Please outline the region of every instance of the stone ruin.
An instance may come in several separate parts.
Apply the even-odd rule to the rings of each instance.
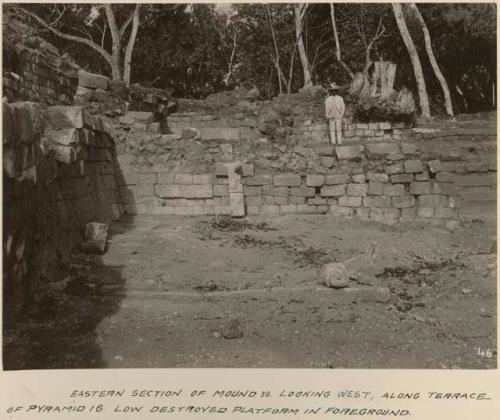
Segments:
[[[7,317],[15,317],[28,300],[42,273],[51,261],[64,260],[72,249],[83,241],[84,227],[88,222],[109,223],[124,214],[205,215],[233,215],[326,214],[388,224],[421,222],[453,229],[458,227],[463,204],[496,201],[496,120],[488,115],[480,120],[424,121],[413,125],[385,121],[357,122],[349,115],[344,122],[344,145],[335,147],[329,143],[327,125],[323,118],[323,96],[314,91],[281,96],[271,101],[260,101],[253,87],[241,87],[236,92],[219,94],[205,100],[173,100],[170,92],[125,85],[82,70],[69,57],[61,56],[53,46],[18,29],[5,43],[3,112],[4,216],[4,309]],[[167,113],[158,113],[158,105],[168,97],[173,104]]]

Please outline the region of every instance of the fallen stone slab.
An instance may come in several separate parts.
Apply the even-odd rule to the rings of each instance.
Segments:
[[[107,77],[82,70],[79,70],[78,75],[79,82],[79,86],[82,86],[87,88],[108,90],[109,80]]]
[[[324,265],[320,271],[320,276],[323,284],[324,284],[328,287],[337,289],[342,288],[348,287],[350,278],[347,270],[345,264],[340,262],[341,263],[331,263]]]
[[[369,286],[365,287],[351,287],[343,289],[342,292],[346,294],[348,298],[353,301],[369,302],[382,303],[387,303],[390,298],[390,289],[386,287],[376,287]]]
[[[106,244],[109,226],[106,224],[100,223],[90,222],[86,224],[85,229],[84,236],[88,240],[81,245],[82,251],[87,254],[97,254],[101,255],[105,253],[106,249]]]
[[[120,123],[130,125],[138,123],[139,124],[146,124],[146,125],[150,124],[154,121],[154,117],[153,113],[149,112],[139,111],[128,111],[125,115],[120,117],[119,120]]]
[[[231,321],[230,322],[224,329],[221,334],[225,339],[234,339],[243,337],[243,330],[240,322],[236,319]]]

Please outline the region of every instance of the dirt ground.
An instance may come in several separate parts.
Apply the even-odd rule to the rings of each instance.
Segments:
[[[493,218],[487,223],[476,219],[453,232],[430,226],[406,225],[391,227],[354,220],[302,215],[239,219],[203,217],[195,218],[138,216],[113,223],[107,254],[97,257],[75,255],[71,265],[55,267],[48,275],[52,291],[39,294],[24,319],[4,330],[4,368],[11,369],[191,367],[284,368],[406,368],[479,369],[496,367],[496,231]],[[318,271],[323,264],[363,255],[373,243],[379,245],[374,275],[362,284],[353,280],[346,289],[332,289],[322,285]]]

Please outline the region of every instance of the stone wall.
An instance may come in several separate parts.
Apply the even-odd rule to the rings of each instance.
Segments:
[[[5,24],[8,28],[4,28],[3,57],[3,95],[8,97],[10,101],[18,101],[22,100],[39,102],[43,104],[53,105],[58,104],[72,104],[78,83],[78,66],[67,56],[62,56],[53,45],[36,36],[32,35],[32,30],[18,21]]]
[[[288,135],[281,139],[269,139],[261,129],[259,116],[236,111],[220,114],[197,112],[183,112],[170,115],[168,121],[171,134],[161,136],[151,117],[146,124],[147,113],[122,117],[116,131],[126,130],[128,137],[117,134],[118,160],[123,176],[119,181],[124,208],[131,213],[172,214],[194,215],[199,214],[231,214],[231,203],[223,167],[231,162],[243,161],[242,178],[246,214],[313,213],[328,213],[389,223],[414,220],[453,227],[458,219],[461,203],[496,201],[496,123],[495,119],[464,121],[424,121],[413,127],[406,127],[399,123],[359,123],[345,122],[346,143],[338,147],[329,144],[326,124],[304,120],[305,116],[297,116]]]
[[[93,117],[78,107],[56,106],[43,111],[39,104],[31,102],[4,103],[3,110],[3,273],[4,319],[9,320],[18,314],[50,262],[64,260],[81,240],[85,223],[91,221],[108,222],[120,216],[120,206],[114,171],[113,143],[109,130],[100,119]]]

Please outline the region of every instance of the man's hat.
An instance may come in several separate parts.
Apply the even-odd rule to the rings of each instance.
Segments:
[[[340,89],[340,86],[339,86],[334,82],[330,84],[329,87],[330,90],[336,90]]]

